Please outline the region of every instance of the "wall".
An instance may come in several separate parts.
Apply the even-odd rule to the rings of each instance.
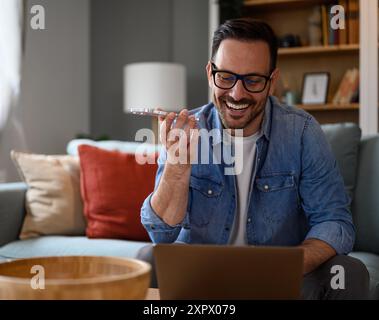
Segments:
[[[107,133],[112,139],[134,140],[135,132],[142,127],[151,127],[151,119],[123,114],[123,68],[126,64],[135,62],[152,61],[177,62],[182,63],[187,67],[188,79],[188,107],[195,107],[207,103],[207,81],[205,75],[205,67],[208,57],[208,1],[202,0],[107,0],[91,0],[91,132],[96,137]]]
[[[35,31],[29,28],[27,37],[21,100],[22,116],[28,148],[34,152],[60,153],[65,151],[65,147],[68,141],[74,137],[78,132],[89,132],[89,0],[30,0],[29,6],[35,3],[43,5],[46,10],[46,29],[42,31]]]
[[[23,66],[23,73],[20,104],[13,112],[7,128],[1,137],[0,158],[0,171],[4,166],[7,170],[3,177],[8,181],[18,180],[18,176],[9,158],[9,150],[13,148],[38,153],[57,154],[64,153],[67,142],[80,132],[89,132],[89,0],[29,0],[27,4],[28,10],[26,48]],[[35,4],[42,5],[46,11],[46,29],[35,31],[30,28],[30,7]]]
[[[204,0],[173,0],[174,13],[173,18],[173,61],[183,63],[187,68],[187,83],[188,105],[192,109],[208,103],[208,85],[205,68],[209,58],[208,51],[209,42],[208,35],[209,35],[208,18],[209,14],[208,1]]]

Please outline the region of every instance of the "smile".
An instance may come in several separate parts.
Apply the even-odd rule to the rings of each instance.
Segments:
[[[232,110],[244,110],[248,108],[249,106],[249,104],[234,104],[229,102],[225,102],[225,103],[227,107],[228,108]]]

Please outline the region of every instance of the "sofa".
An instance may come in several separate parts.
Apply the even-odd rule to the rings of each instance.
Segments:
[[[379,195],[377,191],[379,184],[379,135],[368,136],[361,138],[361,132],[357,125],[349,123],[323,125],[322,128],[330,144],[345,182],[346,189],[352,199],[351,209],[356,230],[356,240],[354,250],[350,255],[361,260],[366,265],[370,275],[370,283],[371,297],[379,300]],[[100,239],[89,239],[84,236],[71,236],[53,235],[24,240],[19,240],[19,235],[25,213],[25,193],[28,187],[23,183],[6,183],[0,185],[0,260],[15,259],[38,256],[89,255],[99,255],[135,258],[141,248],[149,243],[124,240]],[[74,155],[78,142],[74,141],[68,145],[68,152]]]

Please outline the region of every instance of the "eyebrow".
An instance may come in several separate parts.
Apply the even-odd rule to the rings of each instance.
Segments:
[[[219,69],[214,62],[211,62],[211,63],[215,69],[216,68],[217,71],[226,72],[237,75],[244,76],[255,75],[264,77],[269,78],[272,72],[268,75],[267,75],[260,73],[254,72],[243,74],[239,74],[229,70],[225,69]]]

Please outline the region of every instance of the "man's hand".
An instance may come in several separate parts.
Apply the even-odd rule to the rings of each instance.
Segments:
[[[175,113],[170,113],[164,118],[160,118],[160,140],[165,147],[167,152],[167,158],[162,176],[158,186],[151,199],[151,205],[156,214],[161,217],[164,222],[173,226],[182,222],[185,216],[188,200],[188,194],[191,169],[191,161],[197,156],[198,134],[195,117],[188,115],[188,110],[184,109],[178,116],[174,125]]]
[[[198,131],[196,127],[196,121],[194,116],[188,116],[188,110],[184,109],[179,114],[174,125],[176,114],[172,112],[167,115],[166,118],[160,117],[160,140],[165,147],[167,152],[167,164],[172,165],[176,165],[175,170],[180,173],[184,171],[189,170],[191,166],[191,162],[196,156],[198,136]]]
[[[304,275],[314,270],[322,264],[331,258],[336,255],[336,252],[330,245],[323,241],[316,239],[306,239],[299,247],[304,249],[304,267],[303,271]]]

